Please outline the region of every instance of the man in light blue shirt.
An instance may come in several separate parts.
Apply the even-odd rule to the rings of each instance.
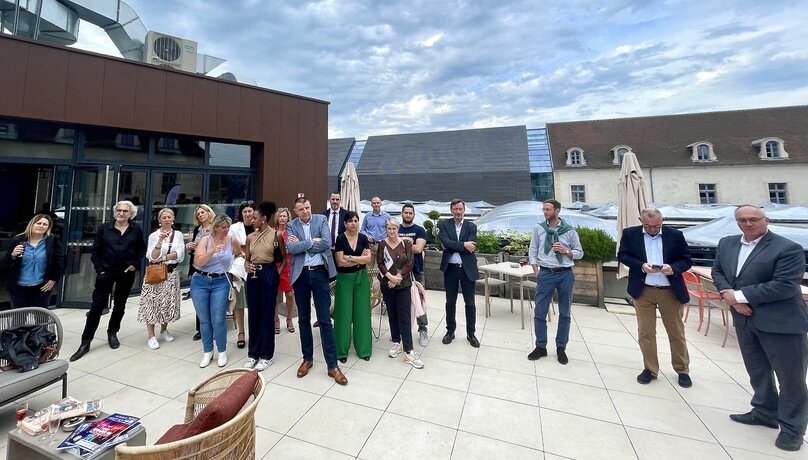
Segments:
[[[551,199],[543,202],[543,213],[546,220],[535,226],[531,239],[529,250],[529,262],[537,275],[535,299],[534,325],[536,340],[536,348],[528,356],[528,360],[536,360],[547,355],[547,329],[546,320],[553,293],[557,290],[559,314],[556,342],[558,363],[568,364],[568,358],[565,351],[568,342],[571,319],[572,292],[574,284],[573,259],[581,259],[584,253],[575,228],[559,217],[561,206],[560,202]]]
[[[381,210],[382,201],[379,196],[374,196],[371,200],[372,213],[365,216],[359,233],[365,234],[369,239],[371,243],[376,243],[386,238],[386,223],[390,216],[389,214]]]

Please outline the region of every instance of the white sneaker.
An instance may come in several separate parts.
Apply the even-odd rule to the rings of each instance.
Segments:
[[[429,345],[429,339],[428,334],[426,330],[423,330],[419,332],[419,343],[421,347],[425,347]]]
[[[390,347],[389,353],[389,357],[393,358],[397,357],[399,353],[401,353],[402,349],[401,344],[400,342],[392,342],[391,349]]]
[[[266,369],[273,363],[273,359],[265,360],[267,359],[260,359],[256,365],[254,369],[260,372]]]
[[[227,359],[226,352],[219,352],[218,354],[217,363],[218,367],[223,367],[227,365]]]
[[[156,337],[152,336],[154,337],[150,337],[147,341],[147,345],[151,350],[155,350],[160,348],[160,345]]]
[[[160,336],[164,341],[168,342],[172,342],[176,339],[175,338],[167,329],[160,334]]]
[[[416,354],[413,350],[408,353],[405,353],[404,362],[411,365],[416,369],[420,369],[424,367],[424,365],[420,358],[420,354]]]
[[[255,367],[257,361],[253,358],[248,358],[245,362],[243,367],[249,369],[251,369]]]
[[[211,352],[205,352],[200,362],[200,368],[204,368],[208,366],[211,362],[213,353]]]

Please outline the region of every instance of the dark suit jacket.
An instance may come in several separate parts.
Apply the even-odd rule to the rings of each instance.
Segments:
[[[759,242],[749,255],[739,274],[736,276],[738,257],[741,244],[741,235],[723,237],[719,242],[712,272],[713,281],[719,290],[728,289],[742,290],[753,311],[752,316],[747,317],[731,309],[735,325],[745,325],[750,321],[761,331],[774,333],[803,334],[808,332],[808,308],[801,295],[800,286],[805,268],[805,256],[801,246],[790,240],[769,231]]]
[[[337,235],[341,234],[345,232],[345,225],[344,220],[347,210],[340,207],[338,212]],[[329,208],[320,214],[325,216],[327,221],[327,225],[330,232],[331,224],[331,209]],[[335,244],[337,238],[332,238],[332,244]]]
[[[459,253],[462,261],[462,267],[466,275],[470,280],[475,281],[479,278],[479,275],[475,253],[469,251],[464,248],[463,243],[468,241],[472,241],[476,242],[477,228],[475,224],[467,220],[463,221],[460,233],[460,237],[458,240],[455,228],[454,218],[441,221],[438,225],[440,238],[444,248],[441,263],[441,271],[446,272],[451,255],[455,253]]]
[[[688,303],[690,299],[682,274],[691,268],[692,262],[686,241],[681,231],[665,226],[662,230],[663,263],[670,265],[673,270],[673,274],[667,277],[672,289],[680,303]],[[642,265],[648,262],[645,247],[643,230],[642,226],[635,226],[624,229],[621,236],[618,260],[629,268],[628,283],[627,291],[632,298],[638,298],[645,287],[646,274],[642,269]]]

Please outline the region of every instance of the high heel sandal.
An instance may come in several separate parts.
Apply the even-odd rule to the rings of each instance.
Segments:
[[[241,332],[237,334],[239,339],[237,342],[237,348],[241,349],[245,349],[246,343],[244,339],[245,337],[245,333]]]
[[[287,328],[288,332],[293,333],[295,332],[295,328],[291,319],[287,319]]]
[[[275,325],[275,334],[278,335],[280,334],[280,324],[279,320],[276,320]]]

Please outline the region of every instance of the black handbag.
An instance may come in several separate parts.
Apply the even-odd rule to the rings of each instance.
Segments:
[[[276,236],[275,240],[273,244],[274,248],[273,253],[273,261],[276,263],[282,263],[284,259],[284,258],[282,253],[278,242],[279,232],[276,231]]]

